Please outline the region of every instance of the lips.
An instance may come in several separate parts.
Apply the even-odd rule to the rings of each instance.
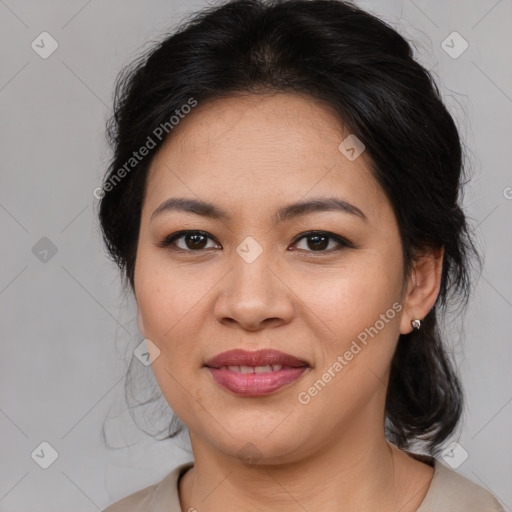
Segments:
[[[207,361],[205,365],[216,383],[225,389],[237,395],[245,397],[256,397],[270,394],[297,381],[310,367],[308,363],[289,354],[274,350],[263,350],[252,352],[237,349],[222,353]]]
[[[205,366],[212,368],[231,367],[254,367],[276,366],[297,368],[309,366],[307,362],[299,359],[296,357],[277,350],[268,349],[256,351],[249,351],[238,349],[234,349],[217,355],[206,362]]]

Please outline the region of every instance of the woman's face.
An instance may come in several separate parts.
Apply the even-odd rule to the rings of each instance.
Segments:
[[[191,440],[221,454],[276,463],[296,460],[325,447],[332,447],[342,432],[356,440],[358,435],[382,435],[384,402],[389,368],[399,332],[410,332],[410,318],[403,318],[403,266],[400,236],[390,203],[369,171],[366,153],[354,159],[360,146],[351,151],[349,138],[341,152],[339,145],[350,133],[342,131],[334,115],[315,100],[296,94],[234,97],[201,104],[178,124],[151,164],[142,214],[135,272],[135,287],[141,333],[161,351],[151,366],[167,402],[190,430]],[[251,368],[216,369],[205,365],[216,355],[236,349],[252,352],[268,348],[296,357],[301,367],[284,360],[283,368],[270,366],[281,359],[246,360],[232,359],[230,367],[240,365]],[[169,201],[174,198],[205,202],[208,207],[181,208]],[[320,205],[328,199],[338,201],[338,207],[329,209]],[[309,209],[289,206],[316,201]]]

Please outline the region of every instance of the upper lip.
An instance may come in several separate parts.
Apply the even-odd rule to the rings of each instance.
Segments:
[[[308,363],[289,354],[279,351],[271,349],[266,349],[255,351],[248,351],[240,349],[236,349],[221,353],[208,360],[204,365],[212,368],[219,368],[222,366],[257,366],[278,365],[294,367],[298,367],[309,366]]]

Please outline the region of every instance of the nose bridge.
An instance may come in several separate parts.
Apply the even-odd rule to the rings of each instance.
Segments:
[[[289,321],[292,310],[292,306],[281,282],[276,276],[277,270],[273,264],[275,260],[269,249],[265,249],[252,238],[248,236],[233,252],[230,263],[231,271],[227,274],[222,292],[217,301],[215,312],[219,321],[234,321],[247,329],[257,329],[268,319],[278,319],[283,322]]]
[[[229,283],[229,293],[233,296],[235,296],[246,305],[262,303],[269,303],[272,299],[275,286],[274,282],[275,278],[269,268],[272,264],[270,250],[265,249],[253,239],[249,237],[237,247],[231,258],[232,270],[228,279]]]

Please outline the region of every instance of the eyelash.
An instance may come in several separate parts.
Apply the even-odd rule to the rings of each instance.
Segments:
[[[304,252],[315,253],[323,253],[330,254],[344,248],[356,248],[350,241],[345,238],[326,231],[310,231],[298,235],[292,244],[297,244],[300,240],[315,236],[319,236],[335,240],[339,245],[338,249],[321,250],[317,251],[311,250],[307,250]],[[198,253],[207,249],[199,249],[195,250],[178,248],[174,244],[175,241],[189,234],[198,234],[207,237],[214,241],[214,238],[206,232],[199,230],[183,230],[167,236],[157,245],[160,247],[178,251],[194,253],[194,252]]]

